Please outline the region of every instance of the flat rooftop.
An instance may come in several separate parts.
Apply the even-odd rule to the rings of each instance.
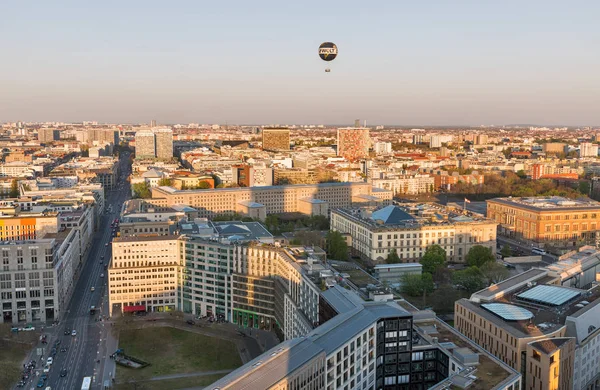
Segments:
[[[345,313],[338,315],[312,331],[306,337],[294,339],[283,343],[266,352],[207,387],[207,389],[228,389],[245,390],[266,389],[272,386],[312,359],[320,355],[325,356],[332,353],[350,339],[366,329],[380,318],[411,316],[404,309],[392,302],[378,302],[376,303],[367,303]]]
[[[588,199],[579,199],[575,200],[557,196],[551,196],[549,197],[517,197],[495,198],[487,201],[523,208],[534,211],[556,211],[593,210],[600,211],[600,202],[595,201]]]

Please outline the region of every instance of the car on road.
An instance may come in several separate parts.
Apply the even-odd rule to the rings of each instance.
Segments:
[[[103,278],[104,276],[103,272],[101,275],[100,273],[100,277]]]
[[[67,374],[67,369],[63,368],[60,372],[60,377],[65,377]]]
[[[40,378],[45,381],[46,380],[48,379],[48,375],[44,373],[44,374],[41,375]]]
[[[47,360],[47,365],[52,365],[53,363],[53,359],[52,357],[48,357]]]
[[[90,291],[93,292],[95,291],[95,287],[91,287]]]
[[[77,335],[77,331],[76,330],[72,330],[71,335],[72,336],[76,336]]]
[[[64,333],[64,335],[70,335],[71,331],[67,330],[65,330]]]
[[[44,387],[45,383],[46,382],[42,379],[40,379],[37,384],[36,387],[40,388]]]
[[[43,372],[44,373],[49,373],[50,369],[50,365],[49,367],[48,365],[44,367]]]
[[[189,325],[195,325],[195,322],[192,320],[188,320],[185,322]]]
[[[51,354],[53,358],[57,353],[57,351],[55,347],[54,346],[51,350]]]
[[[62,347],[60,350],[60,352],[67,352],[68,349],[66,347]]]
[[[109,244],[107,243],[105,243],[105,247],[108,247]]]

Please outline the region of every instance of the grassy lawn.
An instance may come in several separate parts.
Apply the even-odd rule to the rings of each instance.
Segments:
[[[121,366],[117,366],[117,381],[122,382],[129,378],[141,380],[164,375],[227,369],[234,369],[242,365],[238,351],[234,343],[229,341],[210,337],[169,327],[153,327],[141,329],[122,330],[119,337],[119,348],[123,349],[124,353],[148,362],[152,365],[139,370],[129,369]]]
[[[18,381],[20,377],[22,368],[22,363],[33,346],[33,343],[23,343],[0,339],[0,389],[8,389]]]
[[[226,374],[215,374],[217,375],[212,375],[184,378],[172,379],[156,381],[149,381],[123,384],[119,384],[114,388],[117,390],[159,390],[170,389],[174,390],[195,387],[207,386],[219,379]]]

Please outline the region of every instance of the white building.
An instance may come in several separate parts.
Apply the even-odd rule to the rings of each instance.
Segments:
[[[392,153],[392,144],[389,142],[378,142],[374,144],[374,150],[376,154],[388,154]]]

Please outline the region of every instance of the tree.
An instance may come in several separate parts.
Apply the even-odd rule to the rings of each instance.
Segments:
[[[431,274],[425,273],[423,274],[406,274],[402,276],[401,281],[401,291],[406,294],[412,296],[421,296],[428,293],[432,292],[434,288],[433,280]]]
[[[208,182],[204,181],[202,181],[195,187],[198,189],[210,189],[211,187],[211,186]]]
[[[503,258],[512,256],[512,251],[509,245],[507,244],[505,244],[502,248],[500,254],[501,254]]]
[[[158,186],[171,186],[172,184],[172,180],[169,178],[161,178],[158,182]]]
[[[520,170],[516,172],[517,176],[518,176],[522,179],[526,179],[527,177],[527,175],[525,171],[524,170]]]
[[[420,261],[423,267],[423,272],[426,273],[433,274],[437,268],[443,266],[446,260],[446,252],[441,246],[436,244],[431,246],[427,248],[425,253],[422,257]]]
[[[295,234],[293,242],[297,242],[297,245],[301,245],[308,246],[316,245],[316,246],[320,245],[321,240],[321,236],[318,232],[314,231],[308,231],[302,230],[304,231],[299,231]]]
[[[133,195],[134,198],[140,198],[144,199],[151,198],[151,193],[149,185],[145,182],[140,182],[142,183],[136,183],[132,185]]]
[[[18,183],[17,179],[13,179],[12,181],[10,190],[9,195],[10,198],[17,198],[19,195],[19,190]]]
[[[329,231],[326,236],[327,248],[328,255],[330,259],[348,261],[348,247],[346,241],[340,232],[334,231]]]
[[[489,261],[494,261],[495,259],[493,254],[491,248],[485,247],[481,245],[476,245],[471,247],[466,257],[467,264],[470,266],[480,267],[484,264]]]
[[[504,280],[509,277],[509,272],[505,266],[499,263],[494,261],[495,262],[487,262],[480,267],[481,274],[487,278],[490,283],[498,283]]]
[[[401,260],[397,253],[396,249],[392,249],[388,255],[386,259],[386,263],[389,264],[396,264],[401,262]]]
[[[463,270],[454,272],[452,279],[453,284],[465,289],[466,290],[471,293],[482,289],[486,286],[485,279],[479,268],[473,266]]]
[[[586,195],[586,196],[590,194],[590,183],[587,181],[580,181],[578,186],[578,190],[581,194]]]

